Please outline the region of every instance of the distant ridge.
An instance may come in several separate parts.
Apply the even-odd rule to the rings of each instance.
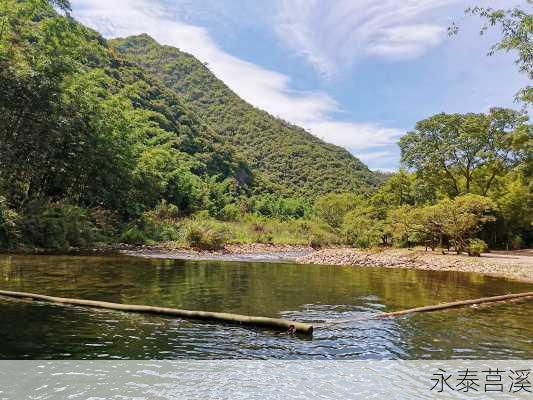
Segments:
[[[302,129],[272,116],[266,112],[256,108],[240,98],[202,63],[193,56],[170,46],[162,46],[147,34],[120,39],[109,40],[110,46],[159,78],[169,89],[173,90],[196,115],[219,135],[227,140],[245,159],[253,171],[257,171],[271,189],[285,194],[314,198],[321,194],[332,192],[354,191],[360,193],[368,192],[381,181],[381,175],[370,171],[366,165],[342,148],[325,142]]]

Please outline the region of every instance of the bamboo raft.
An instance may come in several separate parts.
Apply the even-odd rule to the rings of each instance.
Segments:
[[[58,304],[82,306],[104,309],[117,310],[121,311],[161,315],[177,317],[185,319],[189,319],[224,322],[234,324],[260,327],[273,329],[279,331],[284,331],[290,333],[298,333],[308,335],[312,335],[314,327],[310,324],[281,319],[262,317],[249,316],[227,313],[185,310],[170,308],[141,305],[122,304],[109,302],[56,297],[31,293],[7,291],[0,290],[0,296],[12,298],[27,299],[49,302]]]

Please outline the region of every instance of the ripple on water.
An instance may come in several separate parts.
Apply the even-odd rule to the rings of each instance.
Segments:
[[[384,320],[362,319],[343,324],[318,327],[312,339],[263,330],[201,322],[73,307],[65,307],[35,302],[31,303],[0,300],[0,336],[0,358],[145,359],[449,359],[457,358],[486,359],[533,358],[533,303],[510,303],[472,309],[459,309]],[[259,263],[226,263],[141,260],[124,257],[96,258],[47,258],[48,262],[34,261],[29,257],[12,257],[8,264],[0,255],[0,276],[2,288],[92,299],[270,316],[305,321],[319,322],[368,317],[380,312],[466,298],[475,298],[494,294],[532,290],[529,285],[472,274],[442,273],[424,271],[386,270]]]

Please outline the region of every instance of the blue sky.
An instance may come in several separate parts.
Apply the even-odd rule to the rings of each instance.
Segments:
[[[464,9],[473,3],[463,0],[286,0],[255,1],[245,0],[71,0],[75,17],[108,37],[147,33],[163,44],[175,46],[196,56],[245,100],[275,115],[304,127],[324,140],[345,147],[373,169],[394,170],[399,166],[398,137],[413,128],[417,121],[440,112],[484,112],[493,106],[520,107],[513,102],[514,93],[526,83],[526,78],[518,74],[511,54],[485,55],[497,38],[496,32],[480,37],[478,33],[481,21],[475,18],[464,18]],[[477,0],[474,4],[505,8],[525,4],[525,0]],[[460,35],[449,38],[446,29],[455,20],[461,27]]]

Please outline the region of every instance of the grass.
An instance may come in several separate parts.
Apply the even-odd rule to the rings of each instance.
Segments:
[[[177,248],[193,248],[211,250],[217,250],[223,248],[227,244],[251,244],[255,243],[293,245],[311,245],[318,247],[338,243],[337,237],[325,223],[315,220],[306,220],[302,219],[285,221],[263,217],[252,214],[246,214],[236,221],[222,221],[210,218],[201,213],[193,217],[180,219],[160,218],[154,214],[146,215],[142,225],[134,228],[129,227],[122,236],[123,241],[133,244],[140,244],[139,241],[149,244],[172,241]]]

